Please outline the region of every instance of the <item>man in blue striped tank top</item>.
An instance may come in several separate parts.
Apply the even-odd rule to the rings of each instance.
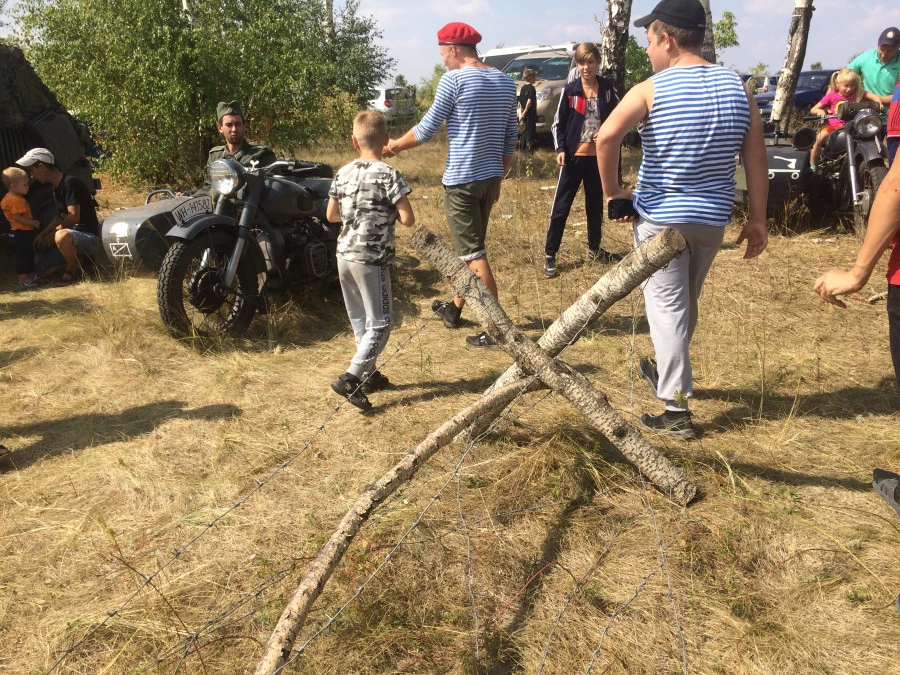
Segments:
[[[641,359],[640,374],[666,406],[660,415],[644,414],[641,419],[642,426],[674,438],[689,439],[696,435],[687,402],[694,392],[689,347],[698,319],[698,302],[703,283],[722,242],[725,227],[730,221],[734,190],[735,152],[742,152],[750,199],[750,215],[736,243],[748,242],[744,258],[757,257],[766,247],[767,162],[761,120],[755,101],[745,90],[738,74],[705,61],[700,55],[705,28],[705,12],[699,0],[662,0],[651,13],[633,24],[647,29],[648,53],[655,75],[631,89],[612,113],[597,135],[597,154],[605,199],[631,199],[639,217],[620,220],[633,220],[636,246],[669,226],[680,231],[688,245],[678,258],[651,276],[642,288],[656,359]],[[635,125],[639,123],[644,154],[634,193],[621,189],[616,178],[621,139]]]
[[[434,102],[419,124],[399,139],[385,145],[384,156],[388,157],[431,140],[446,120],[449,148],[442,182],[445,188],[444,207],[452,242],[458,256],[486,285],[492,294],[497,298],[497,286],[488,261],[485,243],[488,221],[493,205],[499,198],[501,181],[511,165],[518,139],[515,83],[506,74],[485,64],[479,59],[476,48],[482,36],[466,23],[452,22],[438,31],[438,43],[443,62],[448,71],[440,80],[436,89]],[[436,300],[431,309],[441,314],[446,328],[458,328],[464,300],[459,295],[445,302]],[[485,332],[466,338],[468,344],[478,347],[494,347],[495,343]]]

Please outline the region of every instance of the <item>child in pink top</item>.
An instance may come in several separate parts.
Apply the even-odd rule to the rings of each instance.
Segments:
[[[859,102],[864,99],[873,101],[880,106],[878,97],[862,89],[862,85],[859,76],[855,71],[845,68],[832,74],[828,91],[818,104],[811,109],[812,114],[824,117],[835,114],[838,104],[842,102]],[[829,135],[845,124],[842,120],[830,117],[823,126],[818,135],[811,152],[810,170],[815,171],[817,167],[818,159],[822,144]]]

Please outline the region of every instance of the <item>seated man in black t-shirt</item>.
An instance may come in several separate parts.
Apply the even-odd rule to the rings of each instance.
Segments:
[[[99,227],[93,198],[84,183],[72,176],[64,174],[56,165],[52,153],[44,148],[34,148],[16,162],[26,170],[33,179],[52,186],[57,213],[48,226],[37,235],[34,246],[43,252],[35,265],[39,277],[45,277],[61,269],[65,270],[61,280],[66,284],[76,281],[80,273],[78,258],[95,258],[100,246]]]

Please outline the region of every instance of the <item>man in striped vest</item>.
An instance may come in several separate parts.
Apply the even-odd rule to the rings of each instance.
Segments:
[[[607,200],[631,200],[638,216],[619,219],[633,221],[636,246],[668,226],[680,231],[688,244],[683,254],[650,277],[643,287],[647,316],[656,359],[640,359],[640,374],[666,406],[660,415],[644,414],[641,419],[642,426],[674,438],[692,438],[696,435],[687,403],[693,392],[689,345],[698,321],[698,302],[703,282],[722,243],[725,227],[730,222],[734,190],[735,152],[742,152],[750,200],[750,215],[736,243],[747,242],[744,258],[757,257],[766,247],[767,164],[761,118],[753,98],[746,92],[737,73],[707,62],[699,55],[705,30],[705,12],[699,0],[662,0],[649,15],[633,23],[647,30],[648,53],[655,75],[631,89],[601,128],[597,137],[597,154],[604,194]],[[639,122],[644,153],[634,193],[621,189],[617,181],[618,152],[622,137]]]
[[[488,262],[485,241],[489,215],[500,194],[500,182],[510,167],[517,142],[516,86],[507,75],[486,65],[479,59],[476,48],[482,36],[466,23],[454,22],[443,27],[437,34],[440,53],[448,72],[439,80],[433,105],[418,124],[398,140],[389,142],[382,155],[387,158],[431,140],[446,120],[449,146],[443,181],[445,188],[444,207],[452,242],[458,255],[485,284],[493,295],[497,298],[497,285]],[[458,328],[464,301],[459,295],[445,302],[435,301],[432,309],[441,314],[446,328]],[[496,345],[486,332],[466,338],[468,344],[478,347],[491,347]]]

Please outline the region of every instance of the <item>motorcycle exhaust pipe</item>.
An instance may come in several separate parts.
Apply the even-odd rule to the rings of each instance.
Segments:
[[[860,192],[858,186],[858,181],[857,168],[855,162],[855,146],[848,128],[846,135],[847,155],[847,161],[849,165],[850,179],[854,205],[858,205],[860,201]]]

